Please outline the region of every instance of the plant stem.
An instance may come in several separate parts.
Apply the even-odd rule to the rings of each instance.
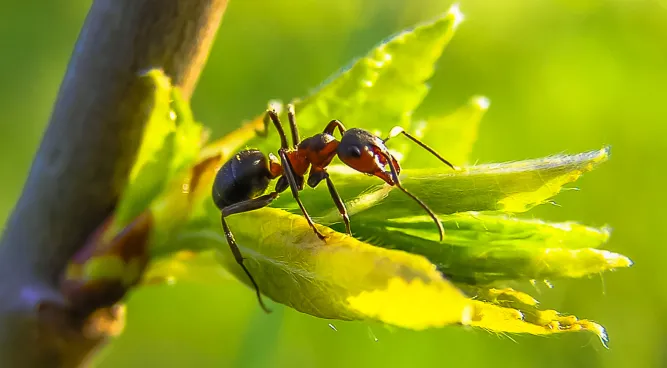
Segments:
[[[0,243],[0,364],[4,367],[77,366],[104,337],[88,338],[67,312],[67,307],[57,290],[58,280],[70,257],[83,245],[86,238],[111,212],[125,184],[139,145],[145,121],[150,111],[150,90],[138,80],[137,75],[148,68],[161,67],[182,90],[185,98],[190,97],[206,59],[228,0],[94,0],[74,50],[51,116],[22,193],[7,224]],[[45,303],[53,306],[44,310]]]

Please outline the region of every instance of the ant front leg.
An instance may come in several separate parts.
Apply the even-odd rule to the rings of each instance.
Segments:
[[[266,136],[268,133],[268,128],[269,122],[273,122],[274,126],[278,133],[281,143],[281,149],[289,149],[288,141],[281,123],[276,110],[274,109],[268,109],[263,119],[264,129],[263,131],[255,131],[261,136]],[[298,131],[296,134],[298,135]]]
[[[265,207],[271,203],[276,198],[279,193],[272,193],[255,198],[230,205],[222,209],[221,220],[227,242],[236,261],[242,268],[254,287],[259,303],[263,310],[267,313],[271,312],[263,302],[259,288],[256,282],[249,271],[243,263],[244,259],[240,251],[232,233],[228,225],[225,220],[225,217],[235,214],[254,210]]]
[[[301,142],[300,138],[298,128],[296,121],[294,103],[287,104],[287,114],[289,122],[293,145],[296,146]],[[274,122],[278,120],[277,114],[274,110],[268,109],[263,118],[263,130],[257,129],[255,130],[256,134],[261,137],[266,137],[268,134],[268,127],[271,121],[275,118]],[[281,133],[279,130],[279,134],[285,134]],[[278,128],[281,130],[283,128]]]
[[[286,190],[290,187],[289,181],[285,175],[284,175],[279,178],[277,184],[276,182],[275,190],[276,192],[281,193]],[[296,176],[295,174],[295,182],[299,191],[303,190],[304,186],[304,178],[301,176]]]
[[[389,167],[390,167],[391,176],[393,180],[393,184],[397,187],[404,193],[420,205],[429,215],[434,221],[438,229],[439,234],[441,243],[444,239],[444,234],[445,236],[444,228],[442,224],[435,213],[422,201],[414,195],[407,191],[402,185],[399,179],[399,166],[397,161],[391,154],[385,153],[386,157],[385,158]]]
[[[346,233],[351,236],[350,219],[343,201],[335,188],[333,183],[328,173],[324,170],[311,170],[308,180],[308,185],[314,189],[322,180],[326,180],[327,186],[330,194],[342,218],[346,228]]]

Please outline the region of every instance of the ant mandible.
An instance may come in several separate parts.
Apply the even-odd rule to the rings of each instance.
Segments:
[[[267,110],[263,121],[265,130],[256,132],[261,136],[267,136],[269,123],[273,122],[281,141],[281,147],[278,151],[278,158],[271,153],[267,156],[255,148],[241,151],[223,165],[217,173],[212,190],[213,201],[221,211],[221,220],[226,239],[237,262],[249,278],[255,290],[261,307],[267,312],[271,312],[264,304],[257,284],[244,264],[241,254],[225,218],[231,215],[255,210],[267,206],[289,187],[306,220],[316,235],[324,241],[325,237],[315,226],[299,197],[299,193],[304,187],[304,176],[308,173],[307,184],[313,188],[325,180],[331,196],[344,222],[347,234],[351,235],[350,222],[345,206],[327,172],[326,169],[336,155],[346,165],[359,172],[380,178],[389,185],[397,187],[421,206],[437,224],[441,242],[444,237],[444,228],[432,210],[423,202],[404,188],[399,179],[401,168],[395,157],[390,154],[385,144],[391,138],[401,133],[432,154],[454,170],[454,166],[425,144],[399,127],[392,129],[388,137],[383,140],[367,131],[359,128],[346,129],[339,120],[331,120],[322,132],[300,141],[293,104],[289,104],[287,113],[291,131],[293,145],[289,146],[288,141],[277,113],[274,109]],[[268,194],[263,194],[269,186],[270,181],[278,178],[274,191]],[[342,136],[339,142],[333,135],[336,128]]]

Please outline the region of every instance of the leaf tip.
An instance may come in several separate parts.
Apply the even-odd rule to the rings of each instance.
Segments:
[[[605,328],[601,325],[597,323],[589,321],[580,321],[580,325],[584,330],[589,331],[593,333],[598,337],[605,348],[609,350],[609,337]]]
[[[141,79],[146,78],[152,81],[155,86],[162,89],[169,90],[171,89],[171,82],[168,76],[164,73],[163,69],[159,68],[149,68],[139,71],[138,75]]]
[[[477,110],[482,111],[487,111],[490,106],[491,101],[488,97],[479,95],[480,96],[475,96],[471,98],[471,103]]]
[[[611,153],[611,145],[606,145],[600,149],[601,150],[589,152],[590,156],[590,166],[588,171],[592,170],[594,166],[596,166],[609,160]]]
[[[273,99],[268,102],[267,107],[269,109],[275,110],[278,115],[282,114],[283,104],[281,100],[275,99]]]
[[[596,332],[601,342],[605,348],[609,349],[609,338],[605,328],[603,326],[596,324],[597,329]]]
[[[604,236],[605,240],[605,242],[610,238],[613,231],[613,227],[609,225],[603,225],[599,230],[600,233]]]
[[[612,269],[621,268],[628,268],[634,265],[632,260],[626,256],[616,253],[605,251],[603,255]]]
[[[463,13],[461,12],[459,3],[454,3],[449,9],[447,13],[448,17],[451,17],[453,20],[452,29],[456,30],[460,24],[464,21],[465,17]]]
[[[605,145],[601,150],[601,157],[604,157],[605,160],[610,158],[611,154],[611,145]]]

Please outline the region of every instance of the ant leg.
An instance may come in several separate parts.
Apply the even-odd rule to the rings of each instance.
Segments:
[[[389,157],[386,157],[389,166],[393,177],[394,183],[398,188],[415,201],[425,210],[434,221],[437,225],[440,237],[440,242],[444,241],[444,228],[442,224],[436,215],[425,203],[415,196],[407,191],[402,185],[399,180],[398,173],[394,163],[395,159],[389,153]]]
[[[236,261],[242,268],[254,287],[259,303],[263,310],[267,313],[271,312],[263,302],[259,288],[256,282],[248,270],[243,263],[244,259],[237,245],[232,233],[225,220],[225,217],[236,213],[247,212],[267,206],[277,197],[277,193],[273,193],[263,196],[238,203],[228,206],[222,209],[221,221],[228,244],[233,255]]]
[[[300,143],[300,139],[295,117],[295,111],[294,104],[291,103],[287,105],[287,111],[288,119],[290,124],[290,128],[292,136],[293,145],[295,146],[299,144]]]
[[[340,197],[328,173],[323,169],[311,169],[311,171],[308,180],[308,185],[313,188],[317,187],[322,180],[326,180],[328,189],[331,197],[339,211],[340,214],[345,224],[346,229],[346,233],[351,236],[350,222],[348,214],[346,209],[344,203]]]
[[[235,258],[237,263],[241,266],[245,273],[249,278],[251,282],[255,289],[257,297],[261,307],[266,313],[270,313],[272,311],[267,308],[263,302],[259,288],[253,277],[245,266],[243,262],[244,259],[239,250],[232,233],[227,224],[224,215],[221,218],[221,220],[227,241],[232,252]]]
[[[312,219],[307,212],[304,206],[299,197],[298,191],[298,185],[296,181],[292,166],[287,157],[285,149],[280,149],[279,153],[284,171],[283,176],[287,179],[294,198],[301,210],[309,225],[320,239],[324,241],[325,237],[316,227]]]
[[[325,177],[330,194],[342,217],[345,224],[346,229],[346,233],[351,236],[352,235],[350,226],[350,222],[348,214],[344,204],[342,200],[334,186],[332,181],[327,172]]]
[[[268,206],[270,203],[278,197],[278,192],[273,192],[268,194],[255,198],[243,201],[227,206],[222,209],[222,214],[226,217],[235,214],[252,211],[258,209]]]
[[[267,115],[274,124],[275,127],[278,132],[281,142],[281,149],[287,149],[289,148],[287,139],[283,128],[276,111],[269,109],[271,110],[267,110]]]
[[[455,170],[457,170],[455,166],[450,163],[434,150],[418,139],[405,131],[402,127],[396,126],[390,131],[389,136],[382,141],[386,142],[390,139],[397,136],[397,135],[402,134],[426,150],[448,166]]]
[[[341,136],[345,133],[346,129],[342,123],[338,120],[333,119],[329,122],[325,128],[323,132],[327,134],[333,135],[335,129],[338,128],[339,132]]]

